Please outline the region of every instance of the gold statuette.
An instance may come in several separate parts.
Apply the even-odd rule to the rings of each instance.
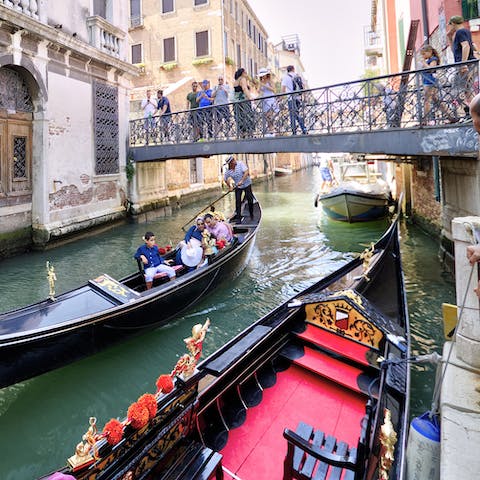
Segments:
[[[381,448],[380,463],[379,480],[389,480],[389,472],[394,461],[394,451],[397,440],[397,435],[391,421],[391,411],[385,408],[384,411],[384,423],[380,429],[380,438]]]
[[[55,300],[55,282],[57,279],[54,269],[53,265],[50,265],[49,261],[46,262],[47,275],[49,286],[49,297],[51,300]]]
[[[96,440],[97,433],[96,422],[97,421],[96,417],[90,417],[89,422],[90,425],[87,431],[82,437],[82,441],[78,443],[75,450],[75,454],[68,459],[68,463],[74,471],[86,466],[94,462],[94,456],[92,455],[93,445],[95,444]]]

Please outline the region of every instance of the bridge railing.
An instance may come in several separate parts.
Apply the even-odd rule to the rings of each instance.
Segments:
[[[134,146],[257,138],[311,134],[340,133],[396,128],[415,128],[469,121],[468,105],[472,97],[479,92],[479,72],[478,59],[469,62],[439,66],[432,68],[376,77],[287,94],[283,94],[232,103],[177,112],[160,117],[156,116],[130,121],[130,145]]]

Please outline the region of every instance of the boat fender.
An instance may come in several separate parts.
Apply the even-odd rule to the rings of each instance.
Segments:
[[[429,411],[419,417],[415,417],[411,422],[407,447],[407,471],[406,480],[440,480],[440,427],[438,415],[430,415]]]
[[[314,206],[317,207],[318,207],[319,198],[319,194],[317,194],[314,201]]]

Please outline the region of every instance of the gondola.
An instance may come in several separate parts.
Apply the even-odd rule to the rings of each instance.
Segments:
[[[92,416],[87,431],[68,460],[68,466],[57,472],[79,480],[228,479],[242,480],[299,479],[404,479],[410,379],[408,361],[410,349],[408,316],[399,248],[398,226],[395,220],[382,238],[359,256],[258,320],[203,361],[199,362],[203,338],[207,334],[208,321],[193,328],[191,338],[185,340],[188,352],[181,357],[171,372],[161,372],[152,391],[131,404],[124,420],[112,419],[101,428]]]
[[[254,208],[254,221],[248,215],[232,226],[235,239],[228,245],[209,256],[206,265],[192,271],[186,268],[177,267],[177,277],[171,282],[166,275],[158,275],[151,290],[146,290],[145,279],[140,265],[136,272],[118,281],[105,274],[101,274],[80,287],[62,294],[16,310],[0,314],[0,389],[65,365],[79,359],[93,354],[132,335],[164,324],[181,313],[222,283],[239,275],[246,265],[261,219],[261,206],[255,201]],[[171,250],[164,257],[168,260],[175,258],[175,251]]]

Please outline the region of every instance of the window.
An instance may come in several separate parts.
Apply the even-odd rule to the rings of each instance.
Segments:
[[[131,58],[132,64],[136,64],[143,63],[142,46],[141,44],[136,44],[131,46]]]
[[[162,12],[163,14],[167,13],[174,12],[174,0],[162,0]]]
[[[479,17],[479,9],[478,0],[462,0],[462,14],[466,21],[475,18]]]
[[[143,24],[141,12],[141,0],[130,0],[130,24],[132,28],[137,27]]]
[[[228,43],[228,36],[226,31],[224,31],[224,44],[225,56],[229,56]]]
[[[172,37],[171,38],[167,38],[163,40],[163,61],[166,62],[171,62],[175,61],[176,57],[175,50],[175,39],[176,38]]]
[[[240,44],[237,44],[237,58],[236,60],[237,66],[241,66],[242,65],[241,60],[242,60],[241,53],[241,48]]]
[[[198,57],[205,56],[209,54],[209,44],[208,31],[203,31],[201,32],[197,32],[196,35],[196,56]]]
[[[199,6],[208,4],[208,0],[194,0],[194,6]]]
[[[94,0],[93,5],[93,15],[95,15],[99,16],[103,18],[106,18],[106,1],[104,0]]]

